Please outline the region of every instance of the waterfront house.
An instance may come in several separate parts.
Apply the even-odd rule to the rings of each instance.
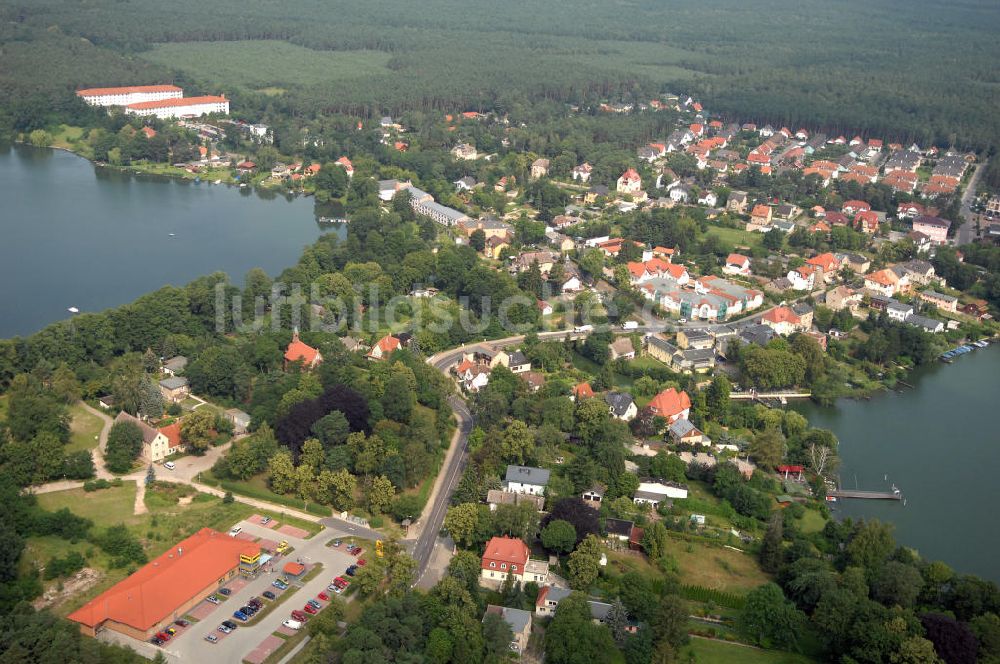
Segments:
[[[931,290],[927,290],[917,294],[920,300],[934,305],[937,309],[954,313],[957,311],[958,298]]]

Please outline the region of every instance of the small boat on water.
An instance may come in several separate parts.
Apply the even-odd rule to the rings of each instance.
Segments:
[[[213,184],[217,185],[221,184],[222,180],[220,179],[216,179]]]
[[[242,188],[248,187],[247,186],[247,184],[245,183],[240,183],[239,187]]]
[[[168,233],[169,237],[175,237],[176,234],[174,233]]]
[[[74,314],[79,313],[79,309],[74,306],[70,306],[72,307],[68,307],[67,311]]]
[[[350,220],[346,218],[334,217],[321,217],[317,218],[319,223],[330,224],[340,224],[349,223]]]

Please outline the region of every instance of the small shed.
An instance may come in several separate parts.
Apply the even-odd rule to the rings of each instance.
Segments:
[[[298,577],[304,573],[306,569],[305,565],[297,562],[287,562],[283,568],[283,572],[289,576]]]

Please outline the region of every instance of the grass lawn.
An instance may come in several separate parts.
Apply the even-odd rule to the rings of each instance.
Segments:
[[[762,233],[753,232],[737,229],[718,226],[714,225],[710,225],[707,231],[707,235],[718,237],[724,242],[735,246],[746,246],[753,247],[762,243],[763,237]]]
[[[342,51],[319,51],[276,40],[246,40],[239,41],[170,43],[159,44],[142,54],[143,58],[214,82],[240,85],[274,92],[277,86],[298,85],[314,85],[328,82],[361,79],[389,72],[387,65],[391,57],[389,53],[364,50]]]
[[[826,521],[818,510],[806,509],[805,513],[800,522],[803,533],[808,534],[822,531],[826,525]]]
[[[667,543],[666,551],[677,560],[681,578],[685,584],[701,586],[723,591],[742,594],[770,580],[759,568],[757,562],[752,556],[731,549],[715,547],[701,543],[669,539]]]
[[[98,526],[106,526],[122,523],[132,525],[140,523],[145,515],[133,516],[136,488],[136,483],[132,481],[124,481],[120,487],[112,487],[87,493],[82,488],[43,494],[37,497],[39,506],[48,511],[55,511],[65,507],[77,515],[90,519]]]
[[[680,660],[685,662],[689,654],[694,657],[698,664],[729,664],[736,661],[742,664],[805,664],[815,661],[803,655],[779,651],[759,650],[738,645],[692,637],[690,644],[682,649]]]
[[[629,362],[630,366],[640,369],[670,369],[667,365],[653,357],[648,355],[640,355]]]
[[[99,442],[98,438],[103,425],[102,420],[88,411],[80,404],[74,404],[69,410],[71,417],[71,438],[69,443],[65,448],[65,452],[73,452],[81,450],[90,450],[95,448]]]

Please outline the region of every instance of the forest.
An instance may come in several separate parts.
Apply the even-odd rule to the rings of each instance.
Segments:
[[[394,0],[364,3],[305,1],[294,5],[223,0],[206,12],[203,4],[185,0],[166,6],[149,0],[99,0],[83,5],[65,0],[36,2],[0,1],[0,38],[6,65],[0,73],[0,103],[6,111],[5,125],[19,124],[19,108],[60,106],[74,87],[172,80],[194,91],[221,88],[234,97],[235,107],[250,116],[281,113],[310,117],[340,113],[372,117],[409,110],[489,109],[542,99],[579,103],[605,98],[644,99],[665,90],[698,94],[712,111],[734,119],[807,126],[829,132],[866,132],[907,141],[989,149],[1000,135],[1000,121],[993,112],[1000,97],[996,77],[998,7],[988,0],[975,0],[956,6],[929,2],[877,5],[854,0],[834,6],[815,0],[799,3],[777,0],[747,4],[729,0],[709,6],[689,0],[634,2],[626,10],[590,0],[541,6],[522,0],[501,5],[438,0],[417,4]],[[301,65],[304,49],[342,52],[346,57],[317,79],[314,65]],[[245,41],[243,49],[212,49],[213,43]],[[264,40],[280,40],[303,48],[270,47]],[[191,42],[202,58],[181,50]]]

